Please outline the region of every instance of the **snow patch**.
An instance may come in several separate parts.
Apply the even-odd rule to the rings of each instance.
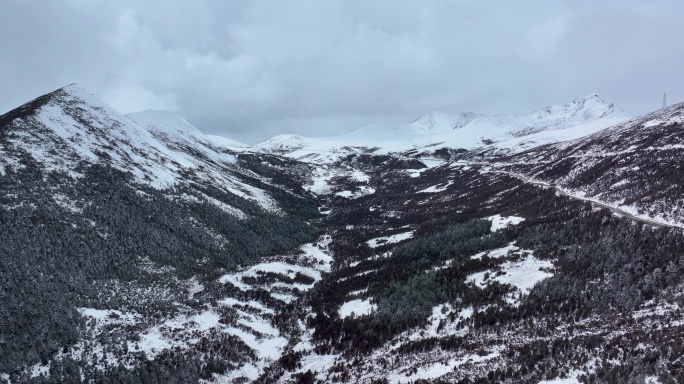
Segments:
[[[520,248],[514,245],[514,242],[510,242],[508,246],[488,251],[481,252],[472,256],[471,255],[471,259],[480,259],[486,255],[490,258],[495,258],[493,259],[500,258],[506,256],[510,252],[520,251]]]
[[[188,282],[188,289],[187,287],[189,299],[192,299],[196,293],[202,292],[204,290],[204,286],[196,279],[198,278],[192,277]]]
[[[508,284],[513,286],[519,290],[522,294],[527,294],[538,282],[554,275],[549,270],[553,268],[553,264],[549,261],[545,260],[539,260],[529,254],[520,261],[507,261],[500,265],[500,271],[484,271],[469,275],[466,279],[466,282],[473,283],[478,286],[483,287],[495,281],[504,284]],[[518,301],[514,298],[510,298],[509,303],[513,304]]]
[[[419,169],[407,169],[405,170],[411,178],[417,178],[421,176],[423,172],[424,172],[430,169],[431,168],[423,168]]]
[[[365,186],[361,186],[355,191],[351,191],[347,190],[338,192],[335,193],[336,196],[353,199],[356,198],[362,197],[368,195],[376,193],[376,189],[371,187]]]
[[[581,372],[577,371],[571,371],[566,378],[555,378],[557,379],[539,381],[538,384],[579,384],[581,383],[577,377],[578,377]]]
[[[376,309],[377,305],[370,303],[370,299],[356,299],[345,303],[341,306],[338,312],[341,318],[348,318],[353,314],[358,317],[359,316],[367,315],[371,313]]]
[[[524,218],[515,216],[502,217],[501,215],[497,214],[498,215],[491,216],[485,219],[492,221],[491,231],[494,232],[507,227],[510,225],[516,225],[520,223],[525,220]]]
[[[413,237],[415,231],[410,231],[402,233],[386,236],[380,237],[369,240],[366,242],[370,248],[375,248],[389,244],[393,244],[409,239]]]
[[[450,180],[445,184],[441,183],[434,186],[431,186],[422,190],[416,191],[419,193],[437,193],[445,191],[450,186],[454,183]]]
[[[495,347],[486,355],[472,354],[466,355],[457,359],[453,359],[446,361],[435,362],[430,364],[426,364],[419,367],[411,374],[408,375],[404,374],[392,373],[387,377],[391,383],[399,383],[408,381],[410,382],[420,380],[433,380],[452,372],[460,366],[468,363],[476,365],[480,364],[492,359],[499,357],[502,347]]]

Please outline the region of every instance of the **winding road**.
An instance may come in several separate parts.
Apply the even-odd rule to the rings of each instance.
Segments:
[[[588,202],[595,206],[608,209],[618,215],[641,223],[656,227],[684,229],[684,225],[675,224],[662,222],[651,219],[640,217],[628,212],[613,206],[590,199],[570,194],[565,191],[556,185],[531,179],[524,175],[512,172],[499,170],[489,170],[488,172],[504,174],[517,178],[526,183],[554,189],[559,195],[566,196],[572,199]]]

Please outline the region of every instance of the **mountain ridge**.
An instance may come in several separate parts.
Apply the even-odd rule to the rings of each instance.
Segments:
[[[90,163],[104,162],[125,171],[132,172],[138,182],[148,184],[161,189],[188,184],[188,172],[221,188],[257,202],[266,209],[278,211],[277,204],[262,191],[234,176],[229,172],[239,172],[235,150],[240,150],[239,142],[233,147],[221,145],[218,140],[205,137],[199,130],[178,116],[164,112],[144,112],[124,116],[95,97],[76,83],[53,91],[2,116],[21,115],[5,120],[5,154],[0,161],[0,166],[18,166],[18,158],[11,153],[21,152],[49,170],[74,172],[77,164],[83,161]],[[7,134],[14,129],[14,139],[8,140]],[[21,118],[30,119],[30,128],[26,128],[26,122]],[[27,105],[31,113],[23,112]]]
[[[541,181],[565,188],[571,193],[594,199],[627,211],[638,216],[681,225],[684,221],[684,213],[679,203],[672,204],[684,198],[684,192],[680,190],[678,182],[662,184],[662,180],[670,180],[680,167],[679,160],[684,154],[684,141],[681,134],[681,126],[684,121],[684,102],[646,114],[577,139],[537,147],[516,155],[500,159],[500,165],[507,170],[527,175]]]
[[[516,147],[507,146],[505,142],[518,138],[531,137],[535,134],[548,131],[569,130],[576,126],[592,124],[594,132],[627,119],[621,110],[613,104],[606,103],[594,93],[584,97],[577,98],[561,106],[552,106],[528,113],[516,115],[482,115],[469,112],[453,114],[432,112],[421,117],[408,124],[380,124],[364,125],[344,134],[330,137],[308,138],[298,135],[279,135],[255,145],[254,150],[276,153],[307,161],[334,161],[347,154],[354,153],[363,148],[370,153],[383,154],[395,152],[417,151],[427,154],[444,147],[471,150],[501,142],[501,149],[510,153],[517,151]],[[553,140],[552,134],[543,139],[537,138],[540,145]],[[359,149],[349,150],[344,147]]]
[[[261,342],[247,344],[255,338],[256,331],[204,334],[201,340],[190,336],[213,328],[238,326],[241,318],[234,309],[216,308],[221,289],[210,275],[236,271],[240,265],[254,264],[267,256],[288,252],[318,239],[317,208],[301,188],[293,190],[253,171],[262,159],[239,158],[237,153],[206,140],[188,123],[166,115],[159,121],[160,129],[143,127],[114,110],[75,84],[39,97],[3,115],[0,145],[0,293],[0,382],[56,382],[101,381],[104,373],[122,382],[131,382],[138,369],[138,379],[154,375],[180,383],[200,380],[200,370],[211,377],[202,343],[212,343],[212,357],[231,364],[263,366],[265,358],[256,354]],[[205,278],[216,292],[211,302],[197,301],[193,295],[203,291]],[[177,322],[189,332],[181,338],[165,331]],[[134,339],[128,330],[118,329],[121,320],[137,329]],[[295,287],[285,284],[278,287],[282,299]],[[275,339],[284,340],[277,328],[269,328]],[[310,252],[302,256],[299,264],[309,263]],[[261,296],[272,307],[276,298]],[[309,268],[307,274],[317,276],[318,268]],[[77,360],[82,363],[78,369],[72,364]],[[205,329],[207,320],[216,324]],[[204,321],[200,328],[195,321]]]

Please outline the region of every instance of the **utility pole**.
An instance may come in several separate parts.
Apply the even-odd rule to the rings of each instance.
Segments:
[[[663,98],[662,109],[665,109],[667,105],[666,102],[666,93],[664,93]]]

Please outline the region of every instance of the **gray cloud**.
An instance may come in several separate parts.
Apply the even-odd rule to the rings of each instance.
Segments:
[[[595,92],[635,115],[658,108],[663,90],[671,101],[683,100],[684,77],[680,69],[684,48],[677,40],[684,32],[684,25],[676,19],[684,10],[680,1],[575,1],[545,0],[518,2],[502,1],[430,0],[426,1],[366,0],[237,1],[207,0],[192,1],[68,0],[57,2],[32,2],[7,0],[0,15],[0,110],[6,111],[38,95],[76,81],[124,113],[150,108],[176,110],[203,131],[253,143],[282,132],[321,136],[345,132],[365,122],[406,122],[435,109],[447,112],[521,113]]]

